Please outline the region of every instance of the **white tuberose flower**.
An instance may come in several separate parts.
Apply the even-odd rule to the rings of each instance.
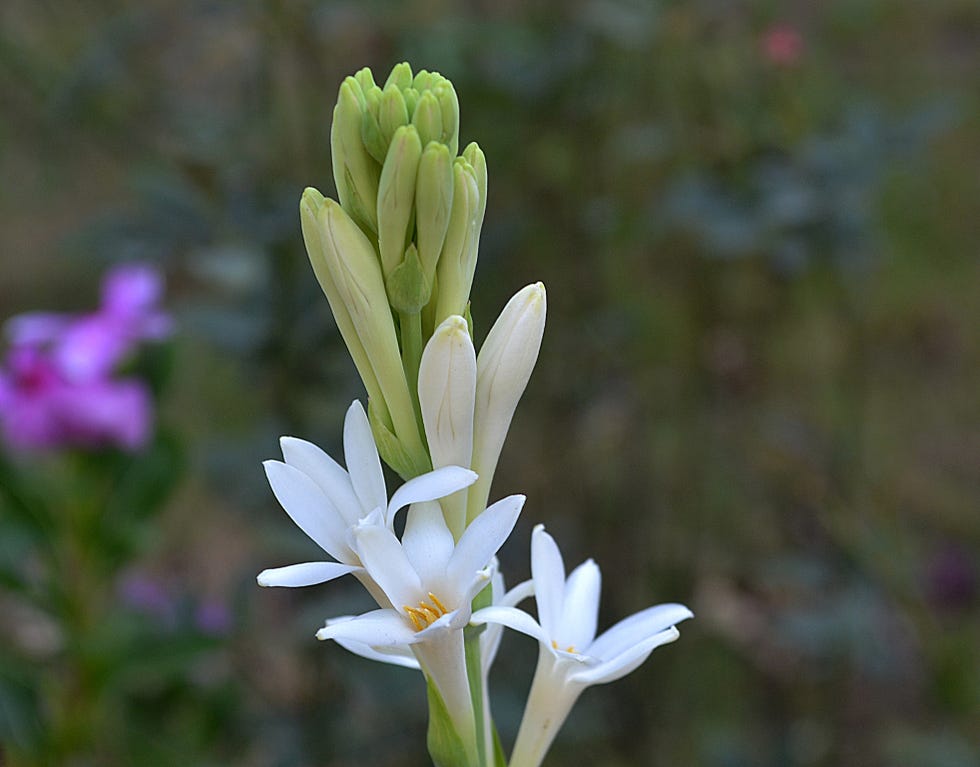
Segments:
[[[346,471],[317,446],[300,439],[283,436],[281,443],[285,462],[267,460],[264,465],[273,492],[285,511],[301,530],[336,560],[304,563],[264,570],[257,578],[259,585],[297,587],[322,583],[349,573],[359,574],[366,585],[374,594],[370,578],[365,578],[362,563],[352,544],[351,530],[369,518],[383,528],[391,529],[396,511],[413,503],[438,499],[468,486],[477,479],[475,472],[456,466],[448,466],[414,478],[403,485],[394,493],[389,503],[379,456],[364,408],[355,400],[347,411],[344,428]]]
[[[514,607],[492,606],[479,610],[472,617],[472,623],[499,623],[534,637],[540,641],[539,661],[509,767],[538,767],[556,734],[581,692],[588,686],[617,680],[638,667],[656,647],[675,640],[680,635],[674,624],[694,616],[688,608],[679,604],[663,604],[648,608],[622,620],[596,638],[601,577],[598,566],[591,560],[584,562],[566,578],[561,554],[553,538],[539,524],[532,533],[531,567],[539,620]]]
[[[356,550],[365,569],[392,606],[347,620],[329,623],[316,634],[319,639],[335,639],[397,653],[400,647],[410,646],[422,670],[434,682],[463,741],[474,743],[472,705],[466,673],[462,628],[470,621],[472,599],[489,583],[492,573],[491,560],[512,530],[526,498],[515,494],[495,503],[471,523],[456,543],[437,503],[416,503],[411,507],[401,542],[390,529],[371,517],[358,524],[353,533]]]

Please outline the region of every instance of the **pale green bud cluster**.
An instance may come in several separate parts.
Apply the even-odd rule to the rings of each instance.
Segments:
[[[301,204],[304,236],[313,266],[368,391],[372,426],[384,459],[406,479],[430,468],[417,392],[418,371],[423,347],[435,330],[449,316],[469,316],[468,308],[487,196],[487,171],[483,151],[473,142],[459,156],[459,104],[453,85],[440,74],[423,70],[413,74],[407,62],[395,66],[382,87],[377,85],[369,68],[346,78],[340,87],[331,130],[332,163],[339,204],[308,188]]]

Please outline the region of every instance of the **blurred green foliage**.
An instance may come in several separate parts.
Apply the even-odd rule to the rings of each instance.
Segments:
[[[266,489],[258,461],[276,455],[279,433],[311,438],[336,455],[343,410],[362,392],[303,254],[296,207],[304,185],[329,189],[328,121],[340,79],[364,65],[386,72],[399,59],[446,74],[460,93],[463,141],[478,140],[489,160],[490,195],[472,308],[478,338],[515,289],[538,278],[549,287],[550,320],[539,366],[505,447],[494,493],[527,492],[525,519],[504,552],[506,573],[526,574],[530,524],[543,520],[575,562],[593,555],[605,571],[604,625],[653,601],[685,601],[697,615],[676,643],[618,686],[589,691],[558,741],[549,764],[956,767],[980,763],[975,731],[980,711],[980,558],[978,221],[980,10],[968,1],[836,0],[819,5],[625,0],[526,3],[86,0],[70,4],[8,0],[0,10],[0,305],[4,316],[40,306],[80,307],[108,261],[152,259],[165,268],[181,327],[163,416],[189,461],[175,498],[139,552],[144,567],[176,578],[188,594],[225,599],[242,626],[192,670],[180,641],[113,624],[94,658],[132,679],[126,721],[138,761],[60,761],[64,764],[423,765],[424,689],[410,672],[374,666],[312,639],[323,618],[362,606],[341,584],[291,594],[254,589],[254,572],[311,553]],[[8,568],[30,566],[34,503],[6,502],[0,553],[0,734],[29,738],[39,690],[11,649],[43,616],[23,616]],[[508,636],[492,684],[505,742],[518,721],[534,649]],[[797,31],[802,45],[790,62],[767,55],[767,37],[778,23]],[[133,482],[129,513],[145,509],[158,477]]]

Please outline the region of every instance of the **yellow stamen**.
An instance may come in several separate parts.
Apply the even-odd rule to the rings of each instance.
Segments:
[[[572,653],[576,653],[574,646],[570,645],[565,648],[564,652]],[[556,640],[552,640],[551,645],[553,649],[558,650],[560,649],[558,645]]]
[[[431,603],[421,599],[415,607],[409,606],[402,606],[404,610],[413,624],[416,631],[421,631],[429,626],[441,617],[451,611],[430,591],[427,595],[431,601]]]

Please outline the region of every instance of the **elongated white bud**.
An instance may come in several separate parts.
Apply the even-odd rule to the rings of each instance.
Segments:
[[[419,375],[419,398],[424,427],[434,468],[453,465],[469,467],[472,457],[477,365],[475,351],[464,317],[454,315],[442,322],[428,342],[422,354]],[[448,526],[458,540],[465,527],[467,491],[463,490],[443,499],[441,503]]]
[[[541,282],[525,287],[510,299],[488,334],[477,359],[477,377],[474,413],[474,445],[471,467],[480,477],[469,490],[467,514],[469,522],[485,508],[494,471],[516,407],[525,389],[538,356],[546,319],[546,290]]]

